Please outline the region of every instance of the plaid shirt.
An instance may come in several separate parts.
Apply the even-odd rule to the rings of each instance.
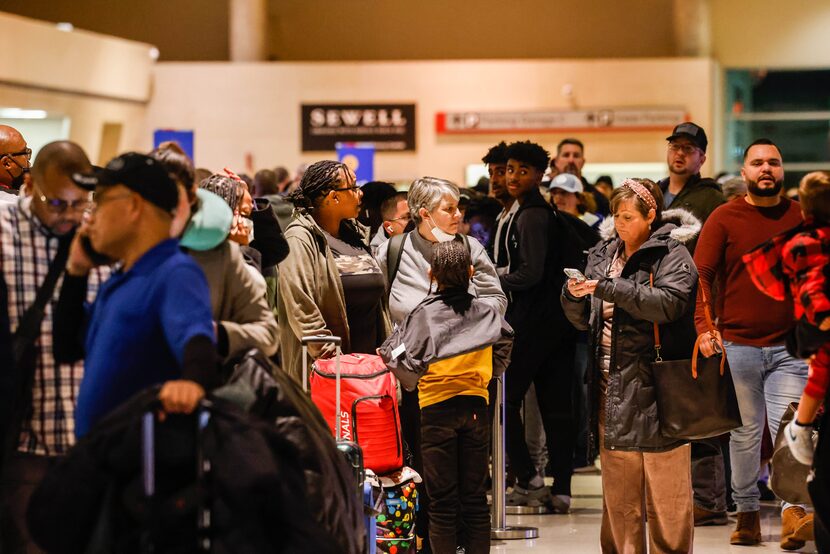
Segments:
[[[64,454],[74,443],[74,409],[78,390],[83,374],[83,362],[55,365],[52,349],[52,317],[59,295],[63,277],[58,280],[51,302],[46,305],[39,339],[36,343],[37,359],[32,392],[32,418],[23,424],[18,450],[26,453],[49,456]],[[8,313],[11,332],[15,331],[23,314],[34,303],[38,288],[47,275],[51,261],[57,255],[58,239],[30,212],[31,198],[26,197],[15,203],[0,203],[0,275],[5,280],[8,291]],[[109,275],[109,269],[94,269],[89,275],[87,301],[92,301],[100,283]]]
[[[818,326],[825,318],[830,317],[830,227],[816,225],[813,221],[808,220],[793,229],[775,237],[742,257],[755,286],[764,293],[777,300],[784,300],[788,293],[794,299],[795,319],[805,317],[809,323]]]

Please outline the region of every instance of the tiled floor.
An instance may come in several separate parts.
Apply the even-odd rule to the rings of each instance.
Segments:
[[[532,540],[493,541],[491,552],[500,554],[533,551],[546,553],[579,554],[599,553],[599,533],[601,514],[601,485],[599,475],[575,475],[573,485],[574,496],[571,515],[508,516],[508,525],[537,526],[540,538]],[[773,503],[767,503],[762,509],[762,531],[765,543],[758,547],[730,546],[728,541],[735,519],[730,518],[730,526],[708,527],[695,528],[694,550],[696,554],[730,553],[739,554],[759,554],[763,552],[782,552],[778,544],[780,536],[780,519],[779,510]],[[815,552],[814,543],[810,542],[800,552]]]

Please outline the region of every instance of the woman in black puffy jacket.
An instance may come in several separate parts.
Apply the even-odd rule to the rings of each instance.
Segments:
[[[648,540],[651,552],[692,552],[693,514],[689,445],[664,436],[660,432],[651,363],[655,360],[654,322],[659,325],[663,360],[690,358],[696,334],[693,319],[698,275],[691,257],[683,243],[697,236],[701,224],[690,214],[679,209],[662,213],[663,199],[659,186],[646,179],[627,179],[611,198],[612,218],[603,225],[604,239],[589,252],[584,281],[570,278],[563,291],[562,302],[565,314],[576,328],[589,331],[592,356],[588,379],[592,409],[592,448],[600,448],[604,501],[601,536],[602,552],[646,552],[645,522],[648,518]]]

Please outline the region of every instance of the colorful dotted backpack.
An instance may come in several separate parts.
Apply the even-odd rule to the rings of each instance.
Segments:
[[[394,554],[416,554],[416,518],[418,511],[418,494],[416,485],[422,481],[420,475],[409,467],[404,467],[400,470],[384,476],[374,476],[373,486],[375,490],[376,504],[377,553]],[[369,475],[366,479],[373,479]]]

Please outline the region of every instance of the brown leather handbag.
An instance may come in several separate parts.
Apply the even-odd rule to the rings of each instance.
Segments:
[[[703,335],[699,335],[695,342],[691,359],[664,361],[660,354],[661,344],[658,324],[654,323],[654,334],[656,357],[651,366],[654,382],[661,433],[667,437],[686,440],[697,440],[721,435],[742,425],[735,389],[722,341],[716,339],[722,353],[709,357],[699,357],[700,342]],[[707,325],[710,331],[716,330],[711,318],[709,304],[702,286],[698,286],[698,293],[703,301]],[[653,273],[650,277],[650,283],[653,287]]]

